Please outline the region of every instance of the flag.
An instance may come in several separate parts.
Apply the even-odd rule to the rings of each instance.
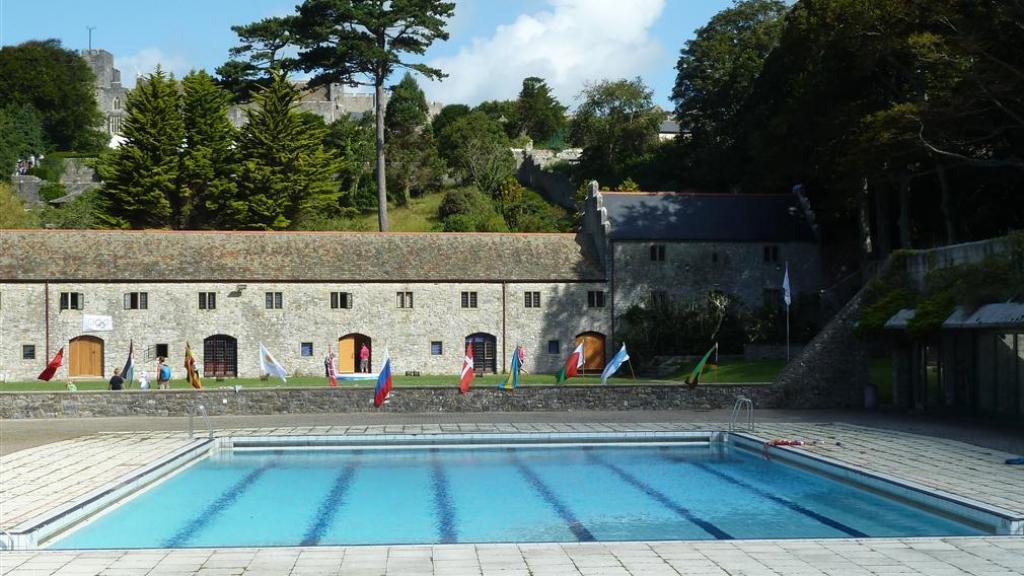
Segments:
[[[188,342],[186,344],[184,368],[186,369],[188,381],[193,388],[198,389],[202,388],[201,378],[198,372],[196,365],[195,357]]]
[[[791,305],[791,297],[790,280],[788,272],[788,261],[786,264],[784,279],[782,285],[784,301],[787,307]]]
[[[504,383],[498,386],[507,390],[511,390],[517,387],[519,382],[519,374],[521,370],[523,356],[521,353],[521,347],[517,346],[512,359],[512,365],[509,373]]]
[[[459,383],[460,392],[463,394],[467,393],[470,387],[472,381],[475,375],[474,359],[472,345],[473,344],[467,343],[465,356]]]
[[[333,351],[328,354],[328,355],[325,361],[325,365],[326,375],[332,388],[337,386],[337,382],[335,366],[335,357]]]
[[[380,407],[387,398],[391,391],[393,385],[392,376],[392,372],[389,353],[385,350],[385,358],[383,366],[379,374],[375,388],[373,402],[375,407]]]
[[[625,342],[623,343],[619,351],[614,355],[610,361],[605,367],[601,376],[601,384],[606,384],[607,379],[613,375],[620,368],[622,364],[630,358],[626,350]]]
[[[82,332],[110,331],[113,329],[112,322],[112,317],[108,315],[99,315],[83,314],[82,319],[83,325]]]
[[[284,384],[287,382],[285,369],[275,360],[264,345],[260,342],[260,361],[261,371],[269,375],[279,376]]]
[[[51,380],[55,373],[63,364],[63,356],[64,348],[62,347],[56,354],[53,359],[49,362],[44,370],[38,375],[37,379],[45,381]]]
[[[579,368],[583,367],[585,362],[584,345],[582,341],[569,356],[564,367],[556,376],[556,382],[560,383],[571,377],[576,376]]]
[[[710,356],[714,352],[719,348],[717,342],[703,357],[695,367],[690,376],[685,381],[688,386],[692,388],[697,386],[699,383],[699,379]]]
[[[130,342],[129,354],[121,374],[126,386],[129,388],[134,378],[133,353],[133,341]]]

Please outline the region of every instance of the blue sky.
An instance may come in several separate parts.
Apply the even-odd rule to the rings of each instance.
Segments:
[[[565,104],[571,104],[585,83],[602,79],[640,76],[654,90],[656,103],[670,109],[669,95],[675,78],[674,64],[685,41],[716,12],[732,4],[732,0],[457,0],[456,14],[449,26],[451,40],[434,45],[423,59],[451,74],[444,82],[423,83],[430,100],[475,104],[486,99],[511,99],[517,95],[523,77],[535,75],[545,78]],[[94,26],[93,47],[111,51],[127,85],[137,73],[148,73],[158,62],[179,76],[193,68],[213,69],[227,59],[227,51],[237,40],[229,26],[292,12],[297,0],[0,0],[0,44],[16,44],[29,39],[59,38],[67,48],[84,49],[88,41],[87,26]]]

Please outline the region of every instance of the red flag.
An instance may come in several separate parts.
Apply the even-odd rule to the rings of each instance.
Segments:
[[[40,373],[37,379],[45,381],[51,380],[55,373],[63,364],[63,354],[64,348],[62,347],[48,364],[46,368]]]
[[[465,356],[459,384],[460,392],[463,394],[467,393],[470,387],[472,381],[475,375],[474,364],[474,360],[472,344],[467,343]]]
[[[337,382],[335,366],[335,357],[332,351],[328,355],[325,361],[326,375],[328,378],[330,387],[337,387]]]
[[[565,365],[556,377],[556,381],[560,383],[571,377],[576,376],[579,368],[584,366],[585,361],[584,346],[581,342],[574,350],[567,359]]]

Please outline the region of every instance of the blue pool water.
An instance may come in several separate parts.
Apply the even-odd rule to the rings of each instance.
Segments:
[[[215,454],[52,543],[52,549],[137,548],[493,542],[677,540],[835,537],[936,536],[982,534],[974,528],[736,449],[715,445],[469,449],[297,450],[234,451]]]

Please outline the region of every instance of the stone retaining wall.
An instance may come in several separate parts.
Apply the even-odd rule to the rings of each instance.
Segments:
[[[230,388],[200,390],[52,392],[0,393],[0,419],[136,416],[186,416],[192,403],[203,404],[210,415],[255,415],[301,413],[344,413],[377,411],[371,404],[372,390],[368,388],[274,388],[234,390]],[[462,397],[453,387],[396,388],[391,401],[379,411],[404,413],[533,411],[718,409],[732,407],[736,397],[742,395],[753,399],[756,408],[777,408],[782,406],[780,390],[768,385],[724,385],[700,386],[691,390],[684,386],[587,386],[525,387],[509,392],[493,388],[477,389]]]

